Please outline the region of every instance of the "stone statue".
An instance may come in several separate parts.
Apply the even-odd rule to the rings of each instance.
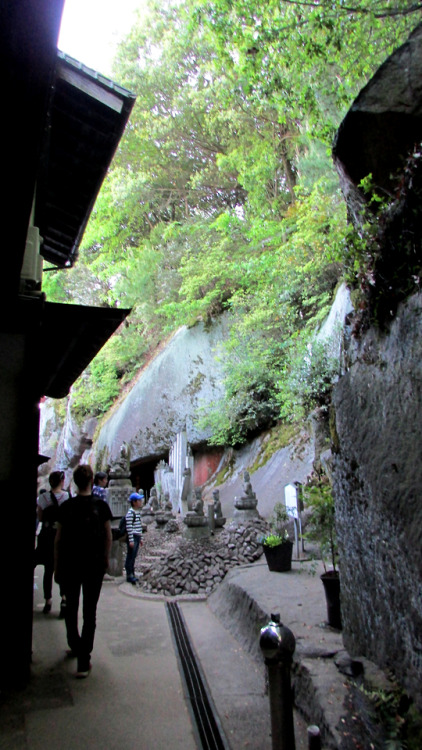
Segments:
[[[111,478],[125,478],[130,477],[130,449],[127,443],[125,441],[121,446],[118,456],[112,461],[109,474]]]
[[[249,473],[245,470],[243,477],[244,480],[243,493],[240,498],[241,499],[236,499],[235,504],[236,507],[245,509],[256,508],[257,502],[256,495],[253,491],[252,486],[250,481],[250,477]]]
[[[257,500],[256,495],[253,491],[250,479],[249,471],[244,471],[243,480],[243,492],[240,498],[236,497],[234,503],[235,507],[234,518],[240,521],[248,520],[249,519],[259,517],[259,514],[257,510]]]
[[[187,512],[182,521],[186,524],[187,528],[186,532],[189,538],[197,538],[201,536],[209,536],[210,531],[208,523],[208,519],[204,514],[204,504],[202,498],[202,489],[197,487],[194,491],[195,495],[195,499],[192,510]]]
[[[143,523],[148,525],[154,521],[157,512],[153,509],[152,502],[153,496],[151,492],[148,502],[142,507],[141,512],[142,519]]]
[[[163,498],[163,502],[164,510],[167,512],[172,512],[173,510],[172,502],[171,502],[169,493],[167,490],[164,494]]]
[[[215,518],[221,518],[223,514],[222,513],[221,500],[220,502],[219,495],[219,490],[217,489],[213,491],[214,512]]]
[[[134,492],[135,490],[132,486],[130,467],[130,450],[127,443],[123,443],[120,449],[119,456],[112,461],[109,472],[109,481],[107,495],[107,499],[109,500],[110,489],[117,487],[130,487]]]
[[[156,512],[159,510],[159,501],[157,495],[157,491],[154,485],[151,490],[150,495],[150,499],[149,503],[153,511]]]
[[[250,480],[250,476],[249,474],[246,470],[244,473],[244,493],[243,497],[249,497],[255,499],[256,496],[252,489],[252,486]]]
[[[125,442],[123,442],[120,448],[119,456],[116,461],[116,465],[121,468],[124,473],[127,473],[130,469],[130,450],[128,444]]]
[[[223,516],[222,508],[221,503],[219,496],[219,489],[214,489],[212,495],[213,493],[214,513],[214,524],[215,528],[222,528],[226,521],[226,517]]]
[[[203,516],[204,514],[204,506],[202,498],[202,492],[200,488],[196,488],[195,491],[195,500],[193,508],[193,511],[198,515]]]

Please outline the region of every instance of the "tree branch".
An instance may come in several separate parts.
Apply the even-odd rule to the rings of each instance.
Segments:
[[[422,10],[422,3],[417,3],[405,8],[387,8],[381,9],[377,12],[368,8],[364,8],[357,6],[342,6],[337,8],[335,12],[343,12],[368,15],[372,15],[376,18],[382,18],[400,16],[406,16]],[[324,10],[324,5],[319,2],[314,2],[310,0],[282,0],[282,2],[293,5],[312,7]]]

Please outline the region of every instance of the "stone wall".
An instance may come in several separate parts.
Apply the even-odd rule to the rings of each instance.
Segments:
[[[422,557],[422,506],[421,502],[422,474],[422,294],[418,294],[401,306],[389,332],[383,335],[372,328],[360,342],[354,344],[349,370],[337,384],[334,395],[337,452],[334,457],[334,485],[341,556],[341,579],[342,613],[345,646],[354,655],[364,654],[384,668],[392,668],[402,683],[422,706],[422,608],[421,585]]]

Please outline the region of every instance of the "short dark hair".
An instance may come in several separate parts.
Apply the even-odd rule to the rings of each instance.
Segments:
[[[90,484],[92,484],[93,478],[93,472],[91,466],[87,465],[80,465],[73,471],[73,480],[79,490],[83,491],[87,489]]]
[[[100,471],[96,473],[94,479],[94,485],[97,485],[99,481],[109,478],[106,472]]]
[[[51,487],[53,488],[58,486],[61,481],[65,478],[65,472],[63,471],[53,471],[49,476],[49,482]]]

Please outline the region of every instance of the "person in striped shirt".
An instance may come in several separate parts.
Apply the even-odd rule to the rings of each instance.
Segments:
[[[144,499],[143,494],[135,493],[130,494],[129,501],[131,506],[126,515],[127,547],[127,552],[125,566],[127,581],[134,585],[137,583],[138,579],[135,575],[134,566],[139,547],[142,543],[142,530],[141,509]]]

